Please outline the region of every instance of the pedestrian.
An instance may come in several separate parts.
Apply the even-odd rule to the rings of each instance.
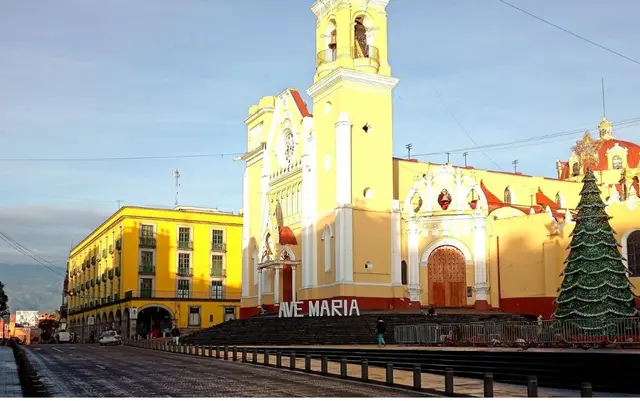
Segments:
[[[174,325],[171,331],[171,334],[173,342],[176,345],[180,344],[179,343],[180,332],[178,328]]]
[[[379,347],[382,347],[386,345],[384,338],[384,334],[386,333],[386,326],[382,319],[379,319],[377,323],[376,328],[378,344]]]

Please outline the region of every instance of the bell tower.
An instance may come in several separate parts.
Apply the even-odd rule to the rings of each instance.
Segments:
[[[391,274],[391,215],[393,196],[393,160],[392,109],[393,89],[399,80],[391,76],[387,50],[387,6],[390,0],[318,0],[311,6],[316,18],[316,70],[313,84],[307,91],[313,102],[313,133],[316,157],[315,168],[316,173],[315,184],[318,190],[316,208],[318,216],[326,216],[318,224],[333,226],[332,231],[335,235],[335,280],[341,292],[333,296],[349,296],[355,276],[361,282],[372,281],[381,274]]]
[[[318,0],[312,5],[312,10],[317,18],[316,41],[316,73],[313,81],[316,82],[337,68],[346,68],[364,72],[370,72],[385,76],[391,76],[391,71],[388,63],[387,42],[387,29],[386,6],[390,0]]]

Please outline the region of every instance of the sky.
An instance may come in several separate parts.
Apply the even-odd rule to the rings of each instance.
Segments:
[[[0,8],[0,230],[47,260],[63,265],[68,248],[118,208],[118,203],[153,206],[172,206],[175,191],[172,173],[177,167],[181,173],[180,204],[240,211],[243,164],[232,159],[246,150],[246,128],[243,123],[248,107],[266,95],[276,95],[289,86],[305,91],[312,82],[315,65],[315,19],[308,0],[137,0],[86,1],[82,0],[6,0]],[[405,143],[413,143],[413,154],[441,153],[420,159],[444,163],[448,150],[509,141],[568,131],[594,129],[602,117],[601,78],[605,83],[607,117],[614,122],[640,116],[640,66],[550,26],[495,0],[391,0],[388,7],[389,55],[393,75],[401,79],[394,96],[394,154],[406,157]],[[637,42],[640,32],[636,19],[640,6],[636,0],[611,0],[605,3],[576,0],[510,0],[513,4],[628,57],[640,60]],[[511,170],[516,158],[519,171],[529,174],[555,176],[555,159],[567,159],[579,135],[487,152],[470,152],[468,163],[478,168]],[[80,161],[7,161],[6,158],[98,158],[216,154],[228,156],[174,159]],[[0,264],[30,263],[29,259],[0,243]],[[614,128],[614,137],[639,142],[640,127]],[[462,154],[454,153],[450,161],[463,164]]]

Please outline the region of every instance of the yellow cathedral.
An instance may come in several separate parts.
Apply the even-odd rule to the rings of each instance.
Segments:
[[[554,301],[573,226],[572,217],[580,197],[581,179],[588,165],[595,170],[634,285],[640,288],[640,193],[638,185],[640,146],[614,138],[612,123],[603,118],[597,139],[586,133],[565,162],[557,161],[557,179],[422,162],[392,157],[392,99],[398,79],[392,76],[388,60],[386,8],[389,0],[317,0],[311,7],[317,18],[316,30],[317,66],[313,82],[307,93],[312,100],[312,114],[296,89],[287,89],[276,96],[267,96],[251,107],[245,121],[248,129],[247,152],[240,158],[247,163],[243,180],[243,248],[241,317],[253,316],[264,310],[276,312],[295,303],[301,314],[307,314],[314,301],[326,301],[337,314],[347,313],[347,305],[357,304],[359,310],[394,310],[429,306],[480,309],[549,316],[555,310]]]

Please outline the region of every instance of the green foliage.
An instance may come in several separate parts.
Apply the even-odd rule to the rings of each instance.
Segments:
[[[51,319],[43,319],[45,320],[40,320],[38,324],[38,328],[44,333],[52,333],[58,328],[59,324],[59,322],[55,320]]]
[[[635,296],[621,255],[607,214],[592,170],[588,169],[583,180],[583,187],[580,193],[581,197],[577,210],[576,223],[569,248],[570,252],[562,276],[564,277],[556,300],[557,306],[554,316],[561,321],[580,319],[580,330],[599,331],[613,325],[612,319],[636,317],[638,313],[635,303]]]
[[[4,285],[1,281],[0,284],[0,316],[3,316],[9,314],[8,303],[8,297],[5,292],[4,289]]]

